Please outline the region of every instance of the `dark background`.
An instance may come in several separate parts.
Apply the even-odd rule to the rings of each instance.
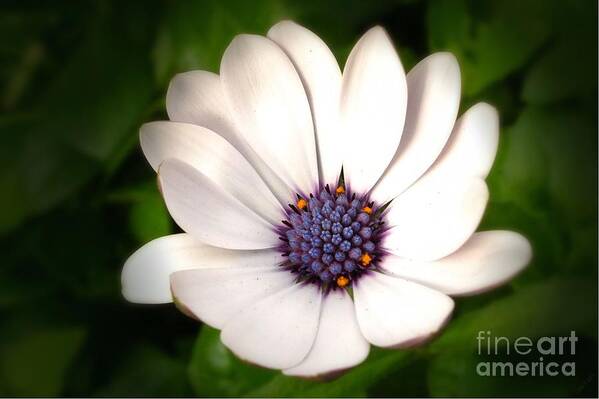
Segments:
[[[597,1],[576,0],[309,1],[214,1],[2,1],[0,8],[0,160],[0,395],[23,396],[217,396],[238,395],[261,396],[597,396]],[[498,157],[488,180],[491,197],[481,229],[502,228],[520,231],[529,238],[535,251],[531,266],[510,284],[485,295],[458,300],[455,316],[442,335],[426,347],[404,351],[372,350],[369,360],[339,379],[328,383],[307,382],[241,364],[220,345],[217,333],[186,318],[172,306],[140,306],[126,303],[120,295],[120,270],[126,257],[148,240],[176,231],[156,189],[154,174],[140,152],[137,130],[143,122],[166,119],[164,100],[169,79],[178,72],[194,69],[217,70],[224,47],[237,34],[245,32],[265,34],[270,25],[289,17],[313,30],[328,42],[342,64],[359,35],[374,24],[383,24],[394,40],[407,71],[430,52],[451,50],[461,62],[463,87],[462,110],[482,99],[499,108],[502,126]],[[512,338],[570,334],[573,329],[580,338],[575,357],[559,356],[557,361],[575,360],[576,377],[477,377],[474,366],[485,358],[476,355],[476,335],[481,329]],[[522,361],[521,357],[504,355],[489,360]]]

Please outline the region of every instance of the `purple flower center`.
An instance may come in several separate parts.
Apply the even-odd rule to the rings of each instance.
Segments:
[[[379,245],[384,229],[384,207],[380,207],[368,200],[368,196],[352,193],[341,184],[333,192],[328,185],[315,194],[304,196],[298,194],[295,205],[290,204],[287,213],[287,219],[279,229],[280,239],[285,243],[279,248],[286,259],[281,265],[298,276],[298,281],[312,282],[320,285],[326,290],[337,287],[344,287],[350,285],[366,272],[375,269],[384,254]]]

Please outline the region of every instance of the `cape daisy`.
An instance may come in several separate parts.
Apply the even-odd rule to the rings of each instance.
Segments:
[[[468,295],[488,290],[510,279],[530,261],[531,249],[525,237],[510,231],[476,232],[489,196],[484,180],[492,165],[498,142],[498,117],[495,109],[484,103],[474,105],[456,121],[460,96],[460,75],[457,61],[450,53],[436,53],[422,60],[406,75],[391,40],[381,27],[372,28],[362,36],[351,52],[342,73],[331,51],[314,33],[288,20],[273,26],[266,36],[238,35],[225,50],[219,75],[204,71],[194,71],[174,76],[167,94],[167,109],[170,121],[149,123],[140,128],[141,146],[150,164],[158,173],[159,185],[170,214],[184,232],[154,240],[135,252],[125,264],[122,274],[123,295],[132,302],[163,303],[174,301],[186,313],[221,331],[221,341],[242,359],[269,368],[282,369],[285,374],[310,377],[332,373],[355,366],[367,357],[370,344],[382,347],[404,347],[421,343],[437,332],[448,319],[455,305],[449,295]]]

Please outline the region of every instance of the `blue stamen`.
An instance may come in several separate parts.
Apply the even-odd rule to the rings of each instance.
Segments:
[[[344,261],[344,269],[345,271],[350,273],[354,271],[355,270],[357,266],[355,262],[352,260],[348,260],[350,259]]]
[[[335,234],[338,234],[342,232],[343,231],[343,227],[341,223],[336,222],[335,224],[334,222],[331,228],[331,232]]]
[[[354,235],[354,232],[352,228],[350,227],[346,227],[344,228],[343,229],[342,234],[344,238],[349,239]]]
[[[335,276],[342,272],[343,268],[343,266],[338,262],[333,262],[329,268],[329,272]]]
[[[335,254],[335,260],[339,262],[343,262],[346,258],[346,257],[345,253],[341,251],[337,251]]]
[[[343,239],[340,234],[335,234],[332,236],[331,243],[336,246],[340,245],[343,240]]]
[[[334,287],[344,287],[356,280],[367,270],[376,268],[383,253],[379,248],[381,226],[383,221],[376,211],[378,206],[368,201],[367,197],[353,194],[343,189],[331,189],[327,187],[315,195],[304,197],[298,196],[298,205],[291,205],[287,214],[287,220],[283,222],[279,230],[284,243],[280,249],[287,261],[283,263],[292,273],[296,273],[301,281],[307,281],[319,284],[324,291]],[[365,265],[361,259],[366,253],[372,260]]]
[[[351,240],[352,244],[357,247],[360,247],[358,246],[362,245],[363,240],[362,239],[359,235],[354,235]]]

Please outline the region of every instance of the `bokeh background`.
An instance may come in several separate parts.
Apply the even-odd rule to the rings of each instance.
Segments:
[[[32,396],[597,396],[597,2],[593,0],[489,0],[303,1],[275,0],[251,1],[4,1],[0,4],[0,160],[0,396]],[[119,272],[126,257],[148,240],[177,231],[161,201],[152,170],[143,158],[138,141],[138,127],[146,121],[166,119],[164,100],[168,82],[175,73],[195,69],[218,71],[221,54],[235,34],[246,32],[264,34],[273,23],[288,17],[310,28],[329,43],[342,65],[357,37],[372,25],[383,24],[394,40],[407,71],[430,52],[451,50],[460,61],[463,77],[462,111],[484,99],[499,108],[502,126],[498,157],[488,181],[492,196],[481,227],[519,230],[531,240],[535,256],[529,268],[510,284],[485,295],[458,300],[454,318],[441,336],[425,347],[405,351],[372,350],[368,361],[336,380],[327,383],[298,380],[240,363],[218,341],[218,333],[183,316],[172,306],[142,306],[125,303],[120,294]],[[581,338],[576,349],[576,377],[477,377],[476,336],[479,329],[514,338],[576,333]],[[523,360],[506,354],[502,360]]]

